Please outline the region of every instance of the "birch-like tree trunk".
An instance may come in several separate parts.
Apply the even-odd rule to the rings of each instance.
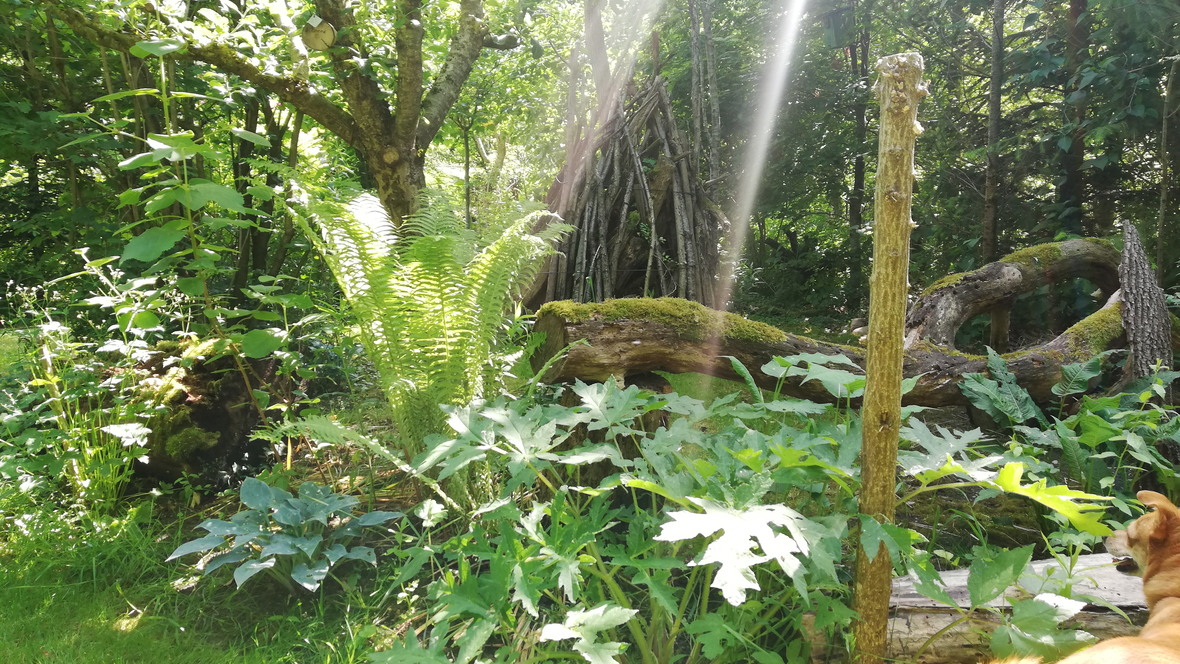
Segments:
[[[708,178],[707,191],[709,198],[715,202],[718,200],[718,188],[721,177],[720,153],[720,142],[721,120],[719,102],[719,93],[717,81],[715,49],[712,31],[713,0],[704,0],[703,9],[703,37],[705,49],[705,75],[707,87],[706,91],[710,106],[708,129]]]
[[[692,136],[693,172],[699,171],[702,152],[703,90],[704,83],[702,74],[703,70],[702,55],[700,45],[700,19],[697,0],[688,0],[688,6],[690,18],[691,85]]]
[[[1174,100],[1177,80],[1180,76],[1180,56],[1174,56],[1167,80],[1164,106],[1161,121],[1160,154],[1159,158],[1161,175],[1159,214],[1158,218],[1156,248],[1156,259],[1157,281],[1162,287],[1166,272],[1167,221],[1169,206],[1169,192],[1171,176],[1170,152],[1169,148],[1170,118],[1176,113],[1178,108]]]
[[[864,152],[867,133],[867,103],[859,90],[852,108],[855,122],[854,143],[856,153],[854,159],[853,185],[849,200],[849,252],[850,272],[847,296],[847,308],[850,314],[856,314],[861,310],[863,282],[862,267],[861,231],[863,224],[863,213],[865,189],[866,166]],[[867,85],[868,77],[868,61],[870,40],[867,28],[861,30],[859,42],[851,47],[850,51],[852,70],[860,85]]]
[[[986,166],[982,231],[980,243],[980,252],[981,264],[986,264],[994,260],[997,248],[1000,164],[998,146],[1000,135],[1002,89],[1004,81],[1004,66],[1005,46],[1004,42],[1005,0],[994,0],[992,20],[991,68],[989,86],[988,121],[988,146]]]
[[[915,52],[883,57],[876,65],[879,75],[875,90],[881,105],[878,167],[876,180],[873,265],[864,404],[862,412],[863,436],[861,457],[862,481],[859,511],[883,523],[892,523],[894,515],[898,436],[900,431],[901,385],[904,361],[903,340],[906,305],[915,141],[922,128],[917,121],[917,105],[927,92],[922,78],[923,58]],[[858,544],[852,606],[861,618],[854,624],[853,631],[857,651],[855,660],[860,664],[881,664],[886,648],[892,565],[889,552],[882,542],[876,552],[867,552]]]

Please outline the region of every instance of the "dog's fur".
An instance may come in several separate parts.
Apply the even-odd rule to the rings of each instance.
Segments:
[[[1180,510],[1161,494],[1150,491],[1140,491],[1137,496],[1142,503],[1155,509],[1136,520],[1124,531],[1119,531],[1107,539],[1107,549],[1115,556],[1131,555],[1143,573],[1144,592],[1150,613],[1149,619],[1138,636],[1109,639],[1064,659],[1058,664],[1180,664]],[[1039,664],[1040,658],[1025,658],[1017,660],[1007,660],[999,664]]]

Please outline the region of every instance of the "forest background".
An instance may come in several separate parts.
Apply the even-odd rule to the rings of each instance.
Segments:
[[[530,378],[530,312],[508,306],[561,264],[546,251],[554,242],[570,260],[568,279],[548,292],[594,302],[609,294],[689,296],[801,334],[853,343],[849,322],[866,313],[872,249],[876,106],[870,89],[878,56],[911,50],[923,54],[930,93],[919,109],[910,281],[913,292],[1027,246],[1084,237],[1122,243],[1122,226],[1137,226],[1167,290],[1180,280],[1176,182],[1180,9],[1150,2],[812,2],[419,2],[30,2],[0,0],[0,278],[0,367],[5,373],[0,475],[6,568],[2,592],[15,598],[0,637],[22,662],[54,657],[138,660],[169,642],[178,661],[218,661],[222,655],[273,661],[363,661],[373,650],[376,661],[717,660],[795,661],[805,655],[803,615],[819,606],[821,626],[838,635],[850,620],[841,545],[855,516],[855,452],[797,454],[772,444],[773,429],[744,428],[753,408],[776,412],[774,425],[850,451],[860,423],[850,406],[858,378],[829,366],[825,386],[846,408],[816,404],[770,408],[754,386],[674,378],[671,389],[718,401],[708,409],[606,385],[556,395]],[[1131,487],[1145,475],[1171,482],[1172,463],[1137,444],[1172,437],[1170,414],[1146,398],[1065,407],[1077,390],[1066,377],[1051,444],[1024,424],[1053,428],[1032,401],[986,409],[1000,434],[985,438],[911,426],[912,445],[1010,469],[970,485],[1044,500],[1009,464],[1067,490],[1113,496],[1127,518]],[[665,153],[636,151],[637,168],[652,185],[617,223],[652,253],[619,248],[629,267],[603,279],[578,257],[577,232],[538,211],[569,213],[571,166],[601,147],[616,106],[666,88]],[[677,563],[679,541],[714,531],[670,533],[665,520],[718,507],[760,514],[812,557],[802,573],[792,552],[761,550],[792,577],[753,576],[758,608],[737,609],[742,583]],[[613,506],[570,489],[591,460],[631,469],[634,453],[551,449],[589,428],[657,458],[669,449],[646,413],[662,411],[706,427],[715,439],[680,430],[677,472],[654,461],[615,549],[596,550],[585,534],[615,528]],[[889,546],[900,574],[962,564],[1009,569],[1033,544],[1016,538],[993,551],[976,516],[969,508],[919,536],[860,527]],[[1012,309],[1013,347],[1040,343],[1103,306],[1091,288],[1067,286],[1022,294]],[[697,267],[643,205],[698,196],[717,262]],[[1032,516],[1038,552],[1088,550],[1103,527],[1070,506]],[[239,586],[256,573],[274,583],[254,596],[175,580],[175,556],[216,550]],[[270,541],[257,561],[223,539],[244,527],[319,541]],[[387,528],[375,548],[391,561],[347,576],[328,576],[339,561],[374,559],[358,527]],[[513,440],[512,426],[535,435],[502,466],[467,433]],[[959,330],[958,348],[984,353],[988,320],[980,316]],[[196,427],[201,399],[230,403],[218,433]],[[1073,457],[1066,429],[1083,436],[1107,472]],[[941,469],[910,461],[911,489],[924,494]],[[204,544],[184,545],[197,521],[235,511],[238,498],[249,508],[231,521],[205,520]],[[283,500],[304,501],[299,523],[266,520]],[[958,518],[962,544],[936,549],[939,529]],[[1052,625],[1052,654],[1079,644],[1075,632]],[[999,653],[1030,649],[1015,621]],[[781,370],[821,371],[815,357],[788,359]],[[204,379],[152,382],[177,365]],[[252,443],[225,453],[223,443],[261,426]],[[517,405],[482,411],[468,402],[499,397]],[[464,532],[499,533],[494,553]],[[489,562],[516,546],[515,567]],[[769,460],[736,453],[738,437]],[[659,530],[670,544],[640,549]],[[469,600],[499,583],[504,596]],[[452,329],[454,311],[480,312]],[[347,521],[362,498],[369,514]],[[574,638],[573,654],[551,643]],[[216,618],[210,606],[239,605]]]

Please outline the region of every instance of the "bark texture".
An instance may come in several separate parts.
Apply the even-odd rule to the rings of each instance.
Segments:
[[[1076,278],[1085,278],[1096,284],[1108,298],[1119,286],[1118,268],[1120,255],[1107,241],[1083,239],[1039,245],[1018,251],[971,272],[950,275],[931,286],[912,307],[906,319],[906,345],[909,349],[924,340],[953,350],[955,334],[961,325],[977,315],[997,310],[1006,310],[1017,295],[1033,291],[1043,285]]]
[[[1131,378],[1139,378],[1152,375],[1158,363],[1171,368],[1173,357],[1170,335],[1170,320],[1163,290],[1158,285],[1134,224],[1124,222],[1124,249],[1119,271],[1123,295],[1122,321],[1126,331],[1131,354]]]
[[[567,346],[581,340],[552,365],[544,377],[547,382],[602,381],[615,376],[626,377],[653,371],[678,373],[697,372],[740,381],[727,356],[735,357],[747,367],[756,383],[764,389],[775,390],[779,379],[760,371],[773,357],[809,353],[846,356],[863,368],[866,350],[785,333],[777,328],[674,298],[649,299],[629,298],[594,304],[578,304],[566,301],[548,303],[539,310],[535,330],[546,334],[546,341],[532,361],[537,369]],[[1044,403],[1059,401],[1050,388],[1061,379],[1062,365],[1085,361],[1104,350],[1119,346],[1125,339],[1121,317],[1121,294],[1116,293],[1104,307],[1045,344],[1004,355],[1019,384],[1037,401]],[[924,340],[903,351],[903,376],[910,378],[921,375],[914,389],[902,397],[902,403],[934,407],[970,404],[957,387],[963,374],[985,372],[987,357],[954,352]],[[817,381],[801,384],[795,377],[782,384],[782,395],[822,402],[835,402]],[[1172,347],[1180,344],[1176,319],[1172,318]]]
[[[922,129],[917,120],[917,105],[927,95],[922,76],[924,66],[922,57],[914,52],[883,57],[877,64],[878,80],[875,89],[881,108],[878,167],[875,198],[875,229],[865,393],[862,415],[864,425],[861,457],[862,483],[859,500],[860,511],[883,523],[893,523],[894,513],[898,438],[900,423],[904,320],[906,308],[915,142]],[[854,660],[863,664],[882,663],[886,649],[892,563],[889,552],[882,542],[874,552],[858,547],[853,592],[853,608],[861,618],[852,624],[856,651]]]

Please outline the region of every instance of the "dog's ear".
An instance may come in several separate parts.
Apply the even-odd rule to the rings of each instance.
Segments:
[[[1176,512],[1177,508],[1167,497],[1157,492],[1144,490],[1137,493],[1137,499],[1145,505],[1160,510],[1166,509],[1172,512]]]
[[[1140,491],[1137,495],[1138,500],[1147,506],[1155,508],[1154,519],[1148,537],[1152,540],[1162,540],[1167,539],[1170,529],[1180,518],[1180,510],[1164,495],[1151,491]]]

